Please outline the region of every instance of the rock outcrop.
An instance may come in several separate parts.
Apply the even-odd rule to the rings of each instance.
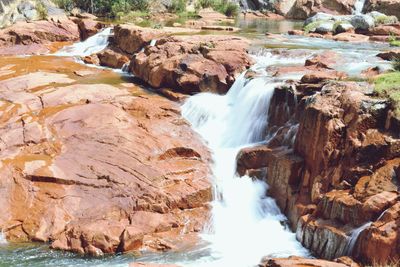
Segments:
[[[399,182],[398,167],[400,163],[400,141],[396,126],[391,124],[390,103],[386,100],[371,97],[371,90],[364,84],[360,85],[350,82],[326,82],[314,89],[310,84],[305,92],[302,83],[277,88],[271,101],[268,122],[270,136],[274,136],[268,144],[244,149],[239,153],[237,169],[240,175],[255,173],[257,169],[266,171],[264,178],[270,186],[270,193],[287,216],[301,243],[322,258],[332,259],[345,255],[350,255],[356,259],[365,263],[386,263],[392,259],[398,259],[400,237],[397,232],[400,226],[399,213]]]
[[[114,36],[111,41],[109,49],[100,53],[94,57],[84,58],[85,62],[92,62],[111,67],[120,67],[130,57],[129,70],[137,77],[156,89],[169,88],[185,94],[190,94],[203,91],[225,93],[233,83],[235,79],[241,72],[250,67],[252,60],[247,53],[249,42],[243,38],[230,36],[202,35],[181,36],[175,34],[186,30],[169,28],[164,31],[128,25],[117,25],[114,29]],[[188,30],[195,33],[198,31]]]
[[[13,55],[36,54],[42,54],[47,53],[52,50],[52,46],[58,42],[71,42],[78,41],[80,37],[78,26],[72,21],[68,19],[60,21],[36,21],[28,23],[26,22],[19,22],[7,28],[0,31],[0,55]]]
[[[0,227],[9,241],[15,242],[24,241],[50,242],[52,248],[94,255],[143,249],[160,250],[178,249],[193,240],[208,216],[207,204],[211,197],[211,188],[209,180],[209,152],[187,122],[181,117],[178,105],[155,94],[149,94],[134,85],[122,83],[118,76],[109,71],[90,69],[91,76],[82,75],[90,70],[65,58],[61,66],[52,64],[52,57],[41,58],[31,57],[28,65],[41,71],[24,74],[28,58],[4,59],[0,64],[0,69],[9,71],[2,74],[0,83],[1,109],[0,131],[1,135],[0,150],[0,203],[2,210],[0,217]],[[101,75],[111,84],[93,84],[92,80],[95,75]]]

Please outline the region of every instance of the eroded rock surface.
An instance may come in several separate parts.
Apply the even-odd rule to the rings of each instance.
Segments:
[[[268,144],[244,149],[238,155],[238,173],[243,174],[260,173],[256,170],[264,170],[264,177],[270,186],[270,193],[287,216],[301,243],[322,258],[332,259],[345,255],[350,255],[361,262],[386,264],[392,259],[398,259],[400,238],[398,231],[400,224],[398,213],[399,199],[399,187],[400,141],[398,132],[394,131],[390,119],[390,103],[383,99],[371,98],[368,85],[348,82],[328,82],[319,86],[317,90],[310,88],[305,92],[303,84],[288,85],[276,89],[271,102],[269,117],[269,131],[274,138]],[[303,90],[297,91],[298,86]]]
[[[176,249],[183,242],[189,242],[201,228],[208,215],[207,203],[211,198],[209,175],[209,153],[199,138],[181,116],[179,106],[168,100],[157,95],[147,93],[135,86],[125,86],[118,76],[108,71],[92,69],[92,74],[88,76],[74,74],[88,69],[65,59],[66,74],[57,73],[57,68],[47,56],[39,66],[43,71],[23,75],[19,71],[26,62],[22,58],[12,65],[6,65],[8,70],[15,71],[1,77],[0,126],[0,203],[2,210],[0,217],[0,227],[10,242],[32,241],[49,242],[53,248],[95,255],[142,249],[161,250]],[[101,75],[106,80],[110,80],[113,85],[93,82],[94,75]]]

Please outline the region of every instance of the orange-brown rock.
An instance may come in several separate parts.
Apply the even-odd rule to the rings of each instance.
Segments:
[[[90,37],[94,35],[100,30],[105,27],[105,24],[89,18],[75,18],[71,19],[78,25],[81,40],[85,40]]]
[[[389,36],[393,35],[400,36],[400,24],[395,24],[391,25],[380,25],[373,28],[368,31],[373,35],[380,35]]]
[[[372,11],[378,11],[383,13],[387,15],[392,15],[397,16],[400,20],[400,2],[396,0],[367,0],[365,6],[365,10],[369,12]]]
[[[99,65],[103,66],[107,66],[107,67],[120,69],[124,65],[129,62],[129,58],[125,55],[114,50],[110,49],[106,49],[96,54],[99,60]]]
[[[268,134],[273,137],[263,149],[266,153],[257,153],[257,147],[244,149],[238,158],[238,169],[241,174],[266,169],[266,175],[262,176],[270,185],[269,192],[276,200],[281,209],[287,216],[300,242],[320,257],[332,259],[345,255],[352,255],[357,260],[367,264],[375,262],[386,264],[398,259],[399,252],[398,217],[399,189],[400,140],[398,134],[390,130],[385,123],[391,116],[390,105],[387,100],[371,98],[369,86],[348,82],[326,82],[321,91],[307,94],[293,90],[293,85],[276,88],[270,105]],[[288,114],[284,114],[282,106],[286,108]],[[292,99],[297,99],[294,105]]]
[[[155,88],[165,87],[172,88],[180,92],[188,94],[203,91],[208,91],[221,93],[225,93],[233,83],[236,76],[251,65],[252,61],[246,51],[248,43],[245,39],[229,36],[209,36],[180,36],[163,38],[158,40],[156,46],[148,46],[143,52],[137,53],[131,61],[130,68],[131,72],[137,77],[143,80]]]
[[[211,197],[209,162],[210,155],[200,139],[181,116],[179,106],[173,102],[154,94],[148,94],[137,86],[126,87],[119,76],[110,71],[93,69],[90,76],[76,76],[74,72],[88,69],[68,59],[58,58],[55,65],[52,57],[17,58],[9,69],[14,73],[3,76],[0,82],[1,107],[0,134],[2,141],[0,145],[0,204],[2,208],[0,215],[0,227],[10,242],[29,241],[50,242],[52,248],[94,255],[142,249],[161,250],[179,248],[181,237],[199,232],[208,216],[207,204]],[[93,83],[94,77],[100,74],[106,83]],[[24,74],[30,67],[42,69],[43,71]],[[0,65],[7,64],[10,59],[5,59]]]
[[[19,22],[7,28],[0,30],[0,55],[12,55],[35,54],[42,54],[50,51],[51,42],[58,42],[75,41],[79,40],[79,33],[78,26],[72,21],[67,19],[60,21],[37,21],[26,23],[28,22]]]
[[[318,259],[309,259],[297,257],[290,257],[288,258],[281,258],[265,259],[260,265],[259,263],[259,267],[304,267],[308,266],[319,267],[348,267],[349,265],[344,264],[331,261],[322,260]],[[350,267],[357,267],[354,265]]]

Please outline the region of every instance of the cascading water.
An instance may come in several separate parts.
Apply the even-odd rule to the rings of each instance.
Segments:
[[[108,40],[113,28],[106,28],[101,31],[85,40],[86,41],[76,43],[70,46],[64,47],[53,55],[60,56],[71,56],[81,57],[88,56],[92,54],[97,53],[101,51],[106,48],[109,42]]]
[[[1,231],[0,234],[0,245],[6,245],[7,244],[7,240],[6,239],[3,231]]]
[[[368,222],[353,230],[352,231],[350,237],[348,238],[348,242],[346,247],[345,250],[346,250],[345,253],[347,255],[352,255],[352,253],[353,251],[359,236],[364,230],[371,226],[372,222]]]
[[[356,0],[355,5],[354,3],[354,7],[353,14],[362,14],[362,13],[366,0]]]
[[[279,58],[269,55],[256,57],[258,63],[251,69],[258,72],[264,71],[264,75],[251,79],[246,79],[244,73],[238,78],[228,93],[223,96],[210,93],[201,93],[189,98],[182,108],[182,114],[192,125],[195,130],[204,138],[212,152],[214,161],[213,168],[215,192],[209,232],[203,236],[211,245],[212,255],[216,260],[212,266],[253,266],[259,263],[263,256],[284,256],[297,255],[304,256],[309,254],[295,239],[295,235],[286,229],[282,224],[286,219],[273,199],[265,195],[269,185],[261,181],[254,180],[250,177],[237,177],[236,172],[236,157],[239,150],[243,147],[264,141],[269,105],[275,87],[282,82],[265,72],[266,66],[273,63],[281,64],[289,59]]]

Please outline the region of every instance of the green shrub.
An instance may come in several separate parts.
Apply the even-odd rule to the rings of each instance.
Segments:
[[[236,17],[239,13],[239,6],[236,4],[232,2],[228,2],[222,6],[222,10],[219,11],[229,17]]]
[[[39,0],[40,1],[36,1],[36,10],[38,14],[38,18],[42,20],[46,20],[48,16],[48,12],[47,8],[43,2]]]
[[[304,32],[307,34],[311,32],[315,31],[315,30],[318,26],[324,22],[325,21],[316,21],[311,23],[310,23],[303,27]]]
[[[200,9],[201,8],[213,8],[217,5],[219,1],[217,0],[198,0],[196,4],[196,8]]]
[[[114,17],[123,17],[131,8],[130,4],[126,1],[122,0],[118,0],[114,2],[111,7],[111,15]]]
[[[397,23],[398,21],[397,17],[395,16],[379,15],[381,16],[376,17],[375,19],[375,23],[378,24],[390,24]]]
[[[58,7],[63,9],[67,11],[71,11],[75,6],[75,4],[73,0],[54,0],[54,2]]]
[[[376,78],[374,82],[375,84],[375,91],[379,96],[389,98],[392,103],[396,116],[400,116],[400,73],[398,70],[397,72],[393,72],[387,73],[380,75]]]
[[[186,7],[187,1],[185,0],[173,0],[171,4],[168,8],[168,11],[174,13],[182,13],[186,11]]]
[[[149,9],[149,1],[147,0],[132,0],[130,1],[131,3],[132,9],[135,10],[144,11],[148,11]]]

